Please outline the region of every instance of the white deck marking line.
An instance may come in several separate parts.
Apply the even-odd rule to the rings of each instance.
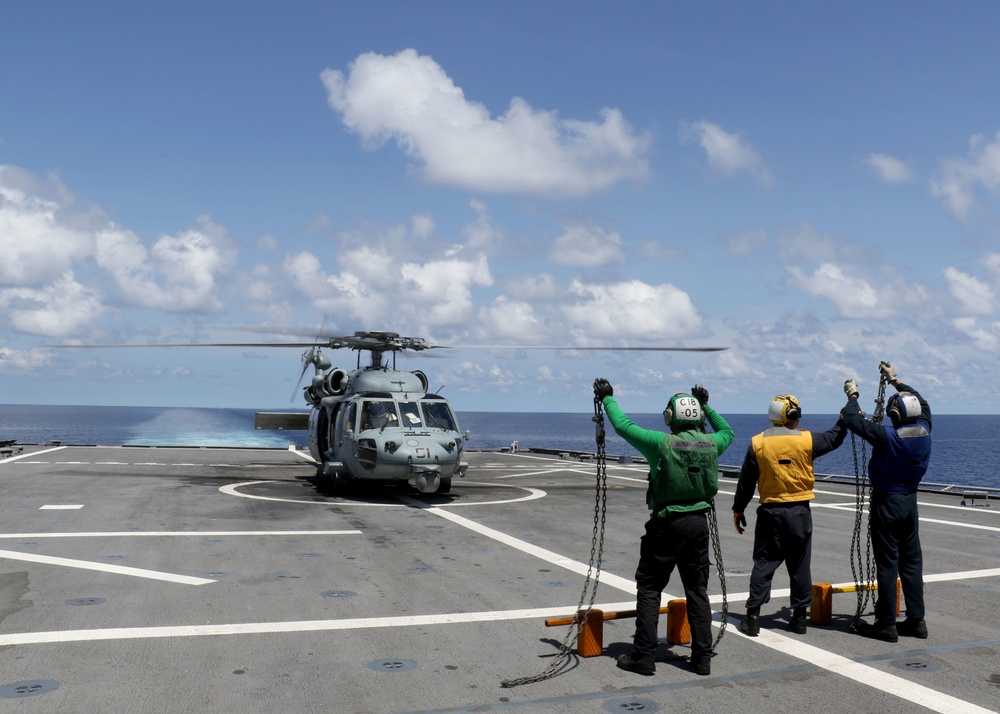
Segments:
[[[994,515],[1000,515],[1000,511],[984,508],[974,508],[967,506],[934,503],[918,500],[918,507],[924,507],[968,511],[979,513]],[[843,497],[843,493],[814,489],[814,493],[824,495],[839,496]],[[957,492],[932,492],[927,495],[937,495],[960,496],[963,494]],[[970,486],[969,488],[975,488]]]
[[[260,480],[227,485],[219,488],[220,492],[230,495],[248,499],[325,506],[336,505],[341,506],[364,507],[400,508],[409,507],[408,504],[395,502],[375,503],[352,501],[307,500],[246,494],[235,490],[241,487],[259,484],[272,483],[280,483],[280,481]],[[521,486],[504,486],[506,488],[528,491],[528,495],[517,498],[503,500],[472,502],[465,503],[457,502],[448,505],[449,509],[453,507],[495,505],[524,502],[545,497],[547,493],[538,489]],[[493,484],[477,482],[464,482],[468,485],[486,486],[498,484]]]
[[[969,528],[996,531],[1000,531],[997,527],[968,523],[938,520],[922,517],[918,520],[925,522]],[[973,511],[968,507],[929,503],[918,501],[918,506],[922,508],[927,507],[949,509],[955,509],[977,514],[981,513],[1000,514],[1000,511],[994,511],[987,509],[977,509]],[[809,502],[812,508],[826,508],[835,510],[856,511],[856,503],[849,502],[843,503],[820,503],[814,500]],[[840,496],[844,494],[814,490],[814,492],[824,495],[834,495]],[[735,492],[725,491],[720,489],[719,494],[735,495]]]
[[[985,577],[993,577],[1000,576],[1000,568],[994,569],[978,570],[958,572],[924,575],[923,579],[925,583],[930,582],[945,582],[955,580],[971,579]]]
[[[20,533],[8,534],[0,533],[0,539],[80,538],[93,537],[207,537],[232,536],[278,536],[345,535],[362,534],[361,530],[327,530],[323,531],[307,530],[295,531],[147,531],[80,532],[52,533]]]
[[[971,523],[941,520],[919,516],[919,523],[930,523],[955,527],[996,532],[1000,532],[1000,527]],[[830,504],[816,504],[817,507],[825,507],[833,510],[856,511],[856,508],[852,506],[841,506]]]
[[[30,457],[34,457],[68,448],[64,446],[59,446],[38,451],[25,453],[18,455],[8,457],[0,461],[0,465],[26,459]],[[43,464],[48,462],[39,462]],[[27,463],[35,463],[30,461]]]
[[[212,583],[218,581],[210,579],[180,575],[117,565],[104,564],[65,558],[23,553],[14,551],[0,550],[0,559],[6,559],[76,568],[118,574],[189,585],[200,585]]]
[[[39,510],[78,510],[84,508],[84,504],[66,504],[64,505],[52,504],[50,505],[44,505],[39,508]]]
[[[923,579],[924,583],[939,582],[948,582],[981,578],[1000,577],[1000,568],[962,571],[924,575]],[[730,601],[738,601],[749,597],[749,592],[731,592],[726,594]],[[772,598],[779,598],[788,596],[790,592],[788,588],[774,588],[771,592]],[[841,583],[832,583],[833,587],[842,587],[856,585],[852,582],[845,582]],[[719,594],[710,596],[710,602],[721,602],[723,596]]]
[[[519,539],[438,507],[431,506],[411,498],[401,497],[400,500],[451,521],[461,526],[518,550],[584,576],[590,568],[588,565],[569,558]],[[601,581],[635,595],[637,586],[631,580],[602,571]]]
[[[505,476],[499,475],[491,475],[491,477],[499,481],[500,480],[525,477],[527,476],[552,475],[563,469],[548,469],[544,470],[527,471],[522,473],[511,474]]]
[[[321,620],[182,626],[141,627],[18,633],[0,635],[0,646],[131,639],[250,634],[268,634],[425,626],[430,625],[504,621],[568,616],[574,612],[575,606],[546,608],[428,615],[358,618],[335,620]],[[613,603],[605,607],[627,606],[629,603]]]
[[[439,624],[458,624],[476,622],[489,622],[569,616],[576,612],[576,605],[542,608],[462,613],[448,613],[427,615],[256,623],[242,623],[207,625],[118,628],[23,633],[0,635],[0,646],[15,644],[31,644],[118,639],[162,638],[168,637],[327,631]],[[940,580],[1000,575],[1000,569],[984,571],[971,571],[934,576]],[[594,607],[606,611],[634,609],[634,600],[609,603],[595,603]],[[788,589],[773,589],[772,595],[783,596],[788,594]],[[743,597],[748,593],[731,593],[730,596]],[[720,594],[711,597],[713,601],[722,600]]]
[[[751,638],[736,631],[737,636],[752,640],[788,655],[798,658],[813,665],[901,699],[943,714],[978,714],[992,712],[987,709],[917,683],[803,642],[762,628],[757,638]]]
[[[753,639],[736,631],[736,634],[748,640],[762,644],[782,653],[802,660],[818,667],[910,702],[944,714],[986,713],[991,711],[965,701],[861,663],[856,663],[848,658],[771,631],[762,630],[759,637]],[[415,505],[419,505],[429,512],[475,532],[574,572],[586,574],[589,566],[530,544],[498,531],[445,510],[411,501]],[[635,594],[636,584],[628,579],[602,572],[601,579],[605,584]],[[664,593],[662,599],[668,601],[676,597]],[[713,626],[719,627],[720,623],[713,621]]]
[[[937,508],[968,511],[971,507],[965,506],[933,503],[920,501],[917,503],[921,507]],[[576,464],[571,469],[554,462],[552,471],[569,471],[586,475],[591,475],[592,471],[581,468]],[[608,466],[627,471],[643,472],[648,468],[643,466],[632,467],[608,464]],[[646,483],[647,479],[608,474],[608,478]],[[843,496],[843,493],[830,491],[814,488],[814,493],[822,495]],[[991,509],[981,508],[974,512],[1000,516],[1000,509]],[[812,507],[835,507],[841,504],[824,504],[811,501]],[[727,490],[720,488],[719,494],[735,496],[735,491]],[[939,495],[961,496],[961,492],[943,492]],[[854,508],[854,504],[849,502],[842,505]],[[517,474],[507,478],[524,475],[537,475],[533,473],[531,474]],[[537,472],[538,475],[543,475],[548,472]],[[720,486],[722,482],[720,478]]]
[[[922,516],[918,519],[922,523],[931,523],[987,531],[1000,532],[1000,527],[927,518]],[[835,503],[818,503],[814,500],[809,503],[814,508],[826,508],[834,510],[856,511],[856,505],[852,503],[839,504]],[[969,507],[953,506],[941,504],[921,503],[917,504],[922,507],[926,506],[953,509],[966,509]],[[646,479],[640,479],[622,476],[609,475],[608,478],[626,481],[633,481],[639,483],[646,483]],[[735,495],[734,491],[720,489],[718,493],[724,495]],[[830,492],[816,491],[825,495],[843,495]],[[581,473],[590,473],[586,472],[577,470]],[[981,512],[988,512],[984,508]]]

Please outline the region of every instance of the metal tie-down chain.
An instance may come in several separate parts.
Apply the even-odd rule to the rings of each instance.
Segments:
[[[867,443],[862,439],[862,461],[859,468],[855,436],[852,432],[851,437],[855,471],[856,499],[855,519],[851,547],[851,566],[857,597],[857,605],[856,612],[849,629],[855,632],[870,599],[874,604],[874,595],[861,585],[874,582],[875,572],[875,565],[871,547],[871,527],[870,516],[866,523],[865,552],[862,559],[861,529],[865,503],[871,504],[872,486],[868,478],[866,450]],[[881,423],[884,415],[884,399],[887,380],[885,375],[881,375],[878,394],[875,400],[876,407],[872,417],[872,422]]]
[[[715,562],[719,578],[722,597],[722,603],[720,627],[712,646],[714,652],[725,632],[728,620],[728,603],[726,581],[717,519],[714,498],[711,502],[712,507],[708,514],[709,525]]]
[[[597,474],[595,494],[594,517],[590,558],[583,588],[576,610],[580,618],[569,626],[559,651],[548,667],[538,674],[502,681],[500,686],[507,688],[543,681],[561,674],[571,663],[575,663],[578,658],[575,652],[579,634],[591,612],[596,596],[600,575],[603,550],[606,518],[607,481],[606,470],[605,437],[603,406],[601,400],[594,398],[594,416],[592,420],[596,425],[596,450]],[[583,614],[579,615],[584,609],[583,602],[587,600],[587,606]]]

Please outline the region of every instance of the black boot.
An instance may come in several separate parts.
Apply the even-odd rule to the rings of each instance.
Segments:
[[[758,636],[759,632],[759,615],[760,607],[747,608],[746,618],[738,626],[739,631],[749,636],[754,637]]]
[[[881,640],[887,642],[894,643],[898,641],[898,633],[895,623],[884,623],[876,620],[874,624],[869,624],[863,621],[857,622],[857,633],[865,637]]]
[[[617,659],[617,667],[621,669],[648,676],[655,674],[655,660],[646,660],[637,658],[632,654],[622,654]]]
[[[698,658],[691,657],[690,664],[692,671],[701,676],[707,676],[711,674],[711,660],[710,656],[706,656]]]
[[[806,634],[807,630],[807,617],[806,608],[802,607],[799,607],[794,609],[793,615],[789,623],[789,628],[793,633],[800,634]]]
[[[921,639],[927,639],[928,633],[926,624],[924,618],[911,618],[907,617],[903,622],[897,622],[896,626],[898,635],[902,636],[915,637]]]

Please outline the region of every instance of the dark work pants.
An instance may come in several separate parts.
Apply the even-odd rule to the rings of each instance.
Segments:
[[[811,542],[813,527],[810,505],[808,501],[762,504],[758,507],[754,538],[753,567],[750,582],[750,594],[746,604],[747,608],[758,608],[769,601],[773,576],[783,561],[789,574],[790,586],[790,604],[792,608],[804,608],[810,606],[812,594],[811,569]]]
[[[907,494],[873,494],[870,509],[872,547],[876,563],[878,594],[875,607],[876,620],[880,623],[894,623],[896,619],[896,579],[900,578],[907,617],[923,618],[925,614],[922,575],[922,553],[919,537],[917,503],[917,493]]]
[[[687,602],[687,614],[692,637],[691,656],[692,662],[700,662],[710,657],[712,644],[711,611],[707,591],[709,568],[709,535],[706,512],[691,514],[671,514],[664,518],[651,518],[646,524],[646,531],[641,542],[639,565],[636,572],[637,592],[637,614],[633,657],[647,661],[653,661],[658,643],[657,631],[661,596],[676,565],[680,574]]]

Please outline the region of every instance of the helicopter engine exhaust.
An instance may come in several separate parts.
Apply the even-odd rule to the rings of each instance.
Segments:
[[[327,373],[323,380],[323,387],[324,391],[327,396],[336,396],[342,394],[346,389],[348,382],[348,374],[345,370],[337,368]]]

